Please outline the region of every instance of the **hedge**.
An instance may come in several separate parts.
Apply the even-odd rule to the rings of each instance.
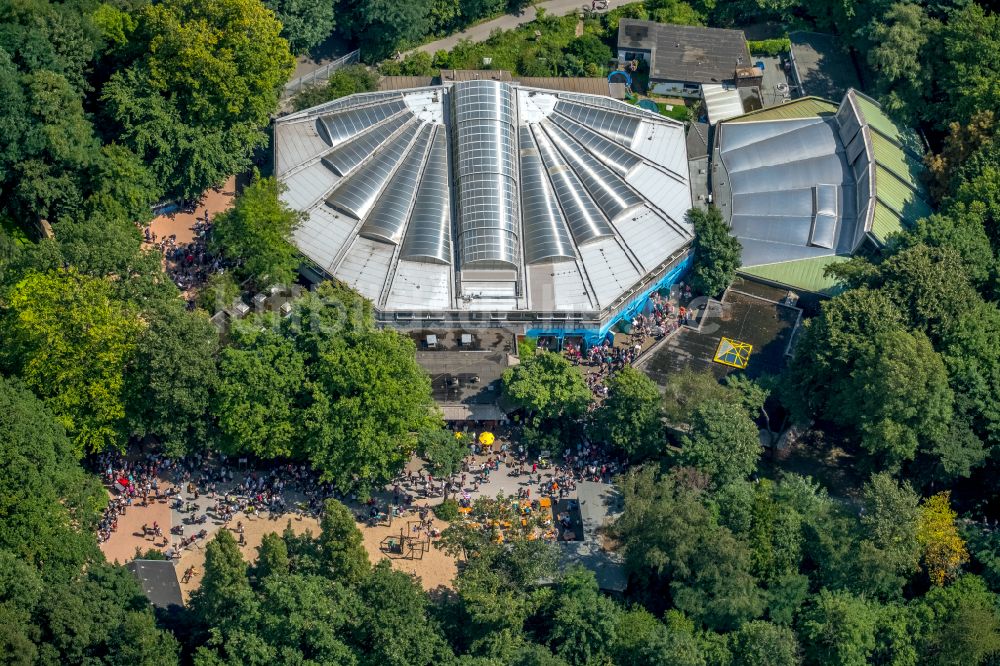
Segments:
[[[748,41],[749,52],[753,55],[762,55],[774,57],[790,51],[791,44],[789,38],[784,38],[763,40],[759,41]]]

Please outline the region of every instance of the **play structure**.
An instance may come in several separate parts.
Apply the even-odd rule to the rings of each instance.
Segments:
[[[720,342],[713,360],[718,363],[739,369],[744,369],[747,367],[752,349],[752,345],[745,342],[733,340],[723,337]]]
[[[383,538],[379,547],[381,552],[392,558],[415,560],[421,560],[431,547],[431,536],[429,530],[425,530],[420,520],[415,521],[407,521],[407,528],[400,527],[399,536],[393,535]]]
[[[624,83],[627,91],[631,94],[632,88],[632,78],[630,74],[623,70],[615,70],[610,73],[607,78],[610,83]],[[627,67],[631,67],[634,72],[636,68],[630,63],[625,66]]]

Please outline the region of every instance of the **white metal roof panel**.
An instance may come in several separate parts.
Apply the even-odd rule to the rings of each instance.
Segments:
[[[529,301],[531,309],[546,311],[588,311],[596,308],[590,297],[584,280],[575,261],[536,264],[528,267]]]
[[[692,198],[690,188],[687,182],[680,182],[652,166],[644,165],[637,168],[628,182],[644,197],[690,235],[693,235],[693,229],[686,219],[686,213],[692,206]]]
[[[378,304],[393,257],[396,246],[360,237],[356,237],[350,249],[335,270],[334,275],[369,299]]]
[[[674,252],[679,249],[689,240],[680,234],[676,228],[650,209],[644,208],[616,221],[615,227],[628,247],[637,257],[646,271],[651,271],[667,259]]]
[[[686,142],[684,127],[680,125],[670,125],[657,122],[643,121],[631,142],[631,150],[653,162],[662,166],[687,181],[688,173]]]
[[[294,232],[293,241],[305,255],[325,270],[329,270],[340,249],[348,241],[356,227],[356,221],[337,213],[323,204],[310,210],[302,224]]]
[[[275,129],[275,137],[276,175],[281,176],[309,161],[316,160],[329,149],[328,144],[317,134],[315,123],[303,122],[276,124]]]
[[[451,307],[451,293],[452,273],[450,265],[425,262],[415,262],[402,260],[397,263],[395,273],[386,299],[385,308],[394,310],[447,309]]]
[[[315,162],[297,172],[293,178],[285,180],[287,187],[286,191],[282,193],[281,198],[288,206],[296,210],[309,210],[319,203],[341,179],[319,162]]]
[[[606,307],[639,280],[641,276],[616,240],[612,238],[606,238],[588,244],[579,248],[584,267],[601,308]]]

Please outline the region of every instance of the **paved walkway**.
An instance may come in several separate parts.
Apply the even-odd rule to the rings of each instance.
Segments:
[[[419,51],[433,54],[439,50],[450,50],[456,46],[460,40],[466,39],[474,42],[485,41],[495,30],[510,30],[535,19],[538,7],[544,8],[547,14],[551,15],[562,16],[581,9],[584,4],[583,0],[548,0],[524,9],[522,13],[517,15],[509,14],[475,25],[461,32],[453,34],[445,38],[419,46],[407,53]],[[608,10],[629,4],[636,0],[608,0]]]

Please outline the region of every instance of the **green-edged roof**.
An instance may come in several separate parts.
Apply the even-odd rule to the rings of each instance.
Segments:
[[[918,156],[924,154],[923,146],[917,134],[913,129],[900,126],[883,111],[878,103],[863,94],[856,92],[855,98],[860,109],[870,127]]]
[[[730,123],[798,119],[834,115],[838,108],[836,104],[817,97],[804,97],[788,103],[758,110],[726,121]]]
[[[879,243],[884,243],[889,235],[909,226],[932,212],[922,180],[924,168],[921,158],[923,154],[923,146],[916,132],[898,124],[888,117],[878,103],[853,89],[850,93],[870,130],[873,155],[876,167],[875,178],[876,202],[875,213],[870,233]]]
[[[900,150],[899,146],[883,135],[876,131],[870,134],[877,163],[890,170],[898,176],[914,186],[919,191],[923,192],[923,186],[922,179],[925,168],[922,162],[909,151]]]
[[[824,276],[824,269],[830,265],[846,261],[851,257],[838,255],[827,255],[818,257],[771,264],[760,265],[748,268],[740,268],[741,273],[786,286],[795,289],[827,295],[833,295],[838,291],[835,281],[831,278]]]
[[[880,201],[876,200],[871,233],[883,242],[890,234],[901,232],[904,226],[902,218],[895,212]]]

